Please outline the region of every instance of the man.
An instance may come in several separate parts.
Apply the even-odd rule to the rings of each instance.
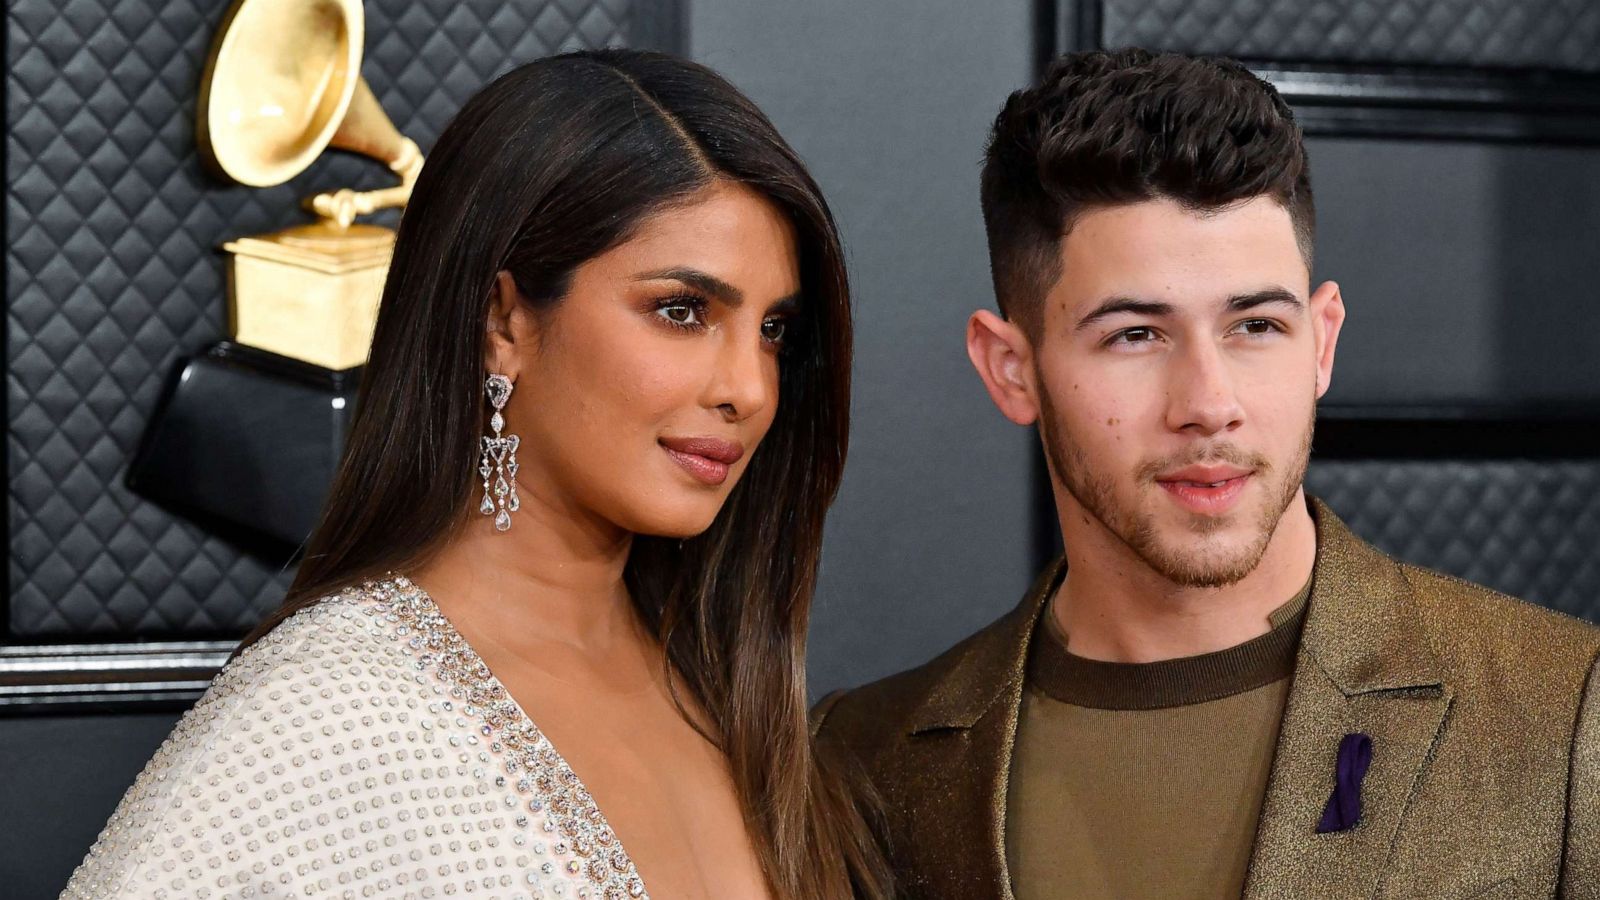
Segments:
[[[1015,610],[925,666],[824,701],[815,712],[823,748],[849,752],[883,800],[889,853],[906,896],[918,898],[1267,897],[1600,897],[1600,630],[1461,581],[1393,561],[1360,540],[1302,488],[1317,401],[1328,389],[1345,308],[1336,283],[1310,284],[1314,213],[1303,141],[1282,98],[1235,62],[1130,51],[1080,53],[1055,62],[1040,86],[1013,94],[997,119],[983,170],[982,197],[1000,316],[981,310],[969,319],[967,350],[994,403],[1016,424],[1039,423],[1066,552]]]

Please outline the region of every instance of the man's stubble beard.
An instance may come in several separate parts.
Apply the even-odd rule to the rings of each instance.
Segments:
[[[1162,541],[1152,515],[1124,506],[1117,498],[1111,474],[1093,471],[1080,445],[1068,435],[1041,378],[1037,379],[1041,396],[1040,423],[1043,441],[1054,475],[1078,504],[1158,575],[1180,586],[1213,589],[1236,583],[1253,572],[1260,563],[1283,515],[1302,485],[1308,463],[1315,418],[1314,402],[1299,448],[1280,481],[1269,485],[1268,500],[1260,509],[1251,543],[1231,553],[1222,547],[1208,553],[1203,539],[1227,528],[1235,519],[1235,513],[1224,516],[1189,515],[1189,536],[1200,539],[1201,547],[1191,543],[1174,546]],[[1253,470],[1252,478],[1270,479],[1278,470],[1263,455],[1248,453],[1224,441],[1206,445],[1196,452],[1144,463],[1135,471],[1135,487],[1162,490],[1154,481],[1157,474],[1187,465],[1221,461]]]

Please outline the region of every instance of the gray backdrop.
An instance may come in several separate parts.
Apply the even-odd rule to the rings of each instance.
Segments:
[[[857,297],[858,350],[852,450],[845,486],[830,522],[810,657],[814,692],[855,684],[918,663],[1013,605],[1040,558],[1034,438],[994,412],[964,357],[961,326],[971,309],[991,302],[977,196],[977,172],[985,129],[1006,94],[1030,80],[1035,66],[1035,3],[951,0],[691,0],[685,49],[748,91],[810,163],[841,221]],[[1595,398],[1600,373],[1593,285],[1600,284],[1600,154],[1593,148],[1318,137],[1310,141],[1321,215],[1318,273],[1341,281],[1351,312],[1330,400],[1356,405]],[[0,721],[0,877],[9,897],[51,897],[176,713],[64,716]],[[1589,489],[1573,516],[1595,506]]]
[[[958,0],[858,3],[847,0],[696,0],[690,18],[689,51],[697,59],[723,72],[761,105],[810,165],[840,221],[855,291],[857,353],[851,446],[844,487],[830,519],[811,647],[813,690],[818,693],[904,669],[998,615],[1027,587],[1034,556],[1031,510],[1031,431],[1013,427],[994,410],[966,358],[963,339],[966,316],[992,297],[976,184],[982,145],[1000,101],[1033,77],[1031,5],[1024,3],[975,3]]]

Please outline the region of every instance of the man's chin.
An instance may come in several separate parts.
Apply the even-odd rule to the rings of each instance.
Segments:
[[[1259,557],[1236,557],[1215,558],[1177,557],[1163,558],[1146,556],[1145,560],[1159,575],[1174,584],[1189,588],[1212,589],[1226,587],[1242,580],[1251,573],[1259,562]]]
[[[1147,534],[1147,539],[1134,544],[1133,549],[1156,572],[1168,580],[1186,587],[1213,588],[1226,586],[1240,581],[1254,571],[1264,555],[1267,541],[1245,516],[1195,516],[1186,514],[1181,520]]]

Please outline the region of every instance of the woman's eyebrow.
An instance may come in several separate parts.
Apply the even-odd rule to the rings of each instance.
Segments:
[[[709,295],[731,307],[737,307],[743,302],[744,296],[741,290],[728,282],[700,270],[684,267],[676,267],[642,274],[635,279],[640,281],[659,280],[674,280]]]
[[[801,293],[797,291],[773,302],[768,310],[768,314],[790,315],[798,313],[801,303]]]
[[[655,280],[674,280],[711,296],[732,308],[738,308],[744,301],[744,292],[732,284],[703,271],[686,267],[676,267],[642,274],[636,280],[644,281]],[[797,312],[800,304],[801,294],[797,291],[773,302],[768,312],[784,314]]]

